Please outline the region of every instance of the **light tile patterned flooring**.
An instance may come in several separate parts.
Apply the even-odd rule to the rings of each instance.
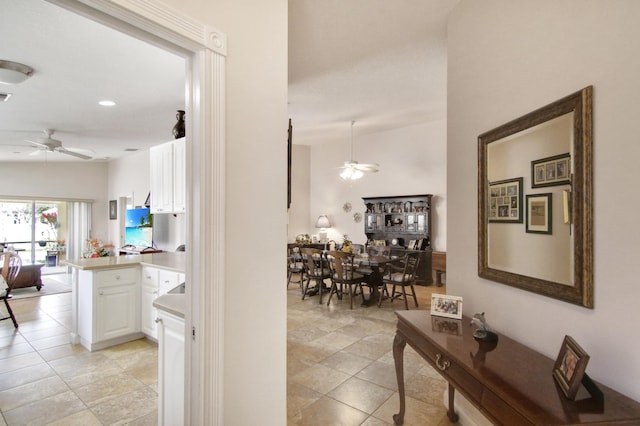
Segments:
[[[69,332],[71,320],[71,293],[65,293],[10,301],[19,323],[17,331],[9,319],[0,323],[0,425],[109,425],[114,424],[157,425],[157,344],[143,339],[95,352],[89,352],[79,345],[69,345]],[[0,311],[5,312],[3,303]]]
[[[16,331],[10,320],[0,322],[0,425],[157,425],[157,344],[144,339],[90,353],[80,346],[69,344],[71,293],[66,293],[11,301],[20,325]],[[360,425],[367,426],[393,425],[392,416],[398,409],[398,395],[391,349],[395,330],[395,310],[403,308],[401,301],[384,301],[382,307],[361,307],[359,295],[351,311],[347,296],[341,301],[334,296],[330,306],[318,303],[318,296],[308,297],[303,301],[298,287],[292,284],[288,291],[288,357],[287,386],[288,426]],[[406,426],[449,425],[442,402],[446,382],[408,346],[405,350],[405,376],[407,401]],[[445,293],[445,287],[417,286],[420,309],[428,309],[432,292]]]
[[[323,295],[324,304],[319,304],[318,295],[302,300],[299,287],[291,284],[288,291],[288,426],[351,425],[376,426],[393,425],[392,416],[400,409],[392,350],[396,324],[395,310],[405,309],[402,300],[383,301],[382,307],[360,307],[361,297],[355,298],[353,311],[349,309],[349,300],[346,294],[341,301],[333,296],[330,306],[326,305],[327,296]],[[443,403],[443,395],[447,382],[435,371],[408,345],[404,353],[404,367],[406,399],[405,425],[436,426],[450,425]],[[446,287],[416,286],[419,309],[429,309],[432,293],[446,293]],[[408,308],[416,309],[411,297]]]

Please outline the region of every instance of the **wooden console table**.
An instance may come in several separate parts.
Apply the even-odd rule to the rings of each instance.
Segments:
[[[603,401],[592,398],[582,386],[575,401],[567,400],[552,376],[553,360],[501,334],[497,344],[480,343],[473,338],[469,317],[458,320],[432,316],[426,311],[401,311],[396,313],[398,318],[397,331],[393,345],[393,349],[400,401],[400,412],[394,416],[395,425],[402,425],[404,421],[405,403],[403,368],[403,352],[407,343],[435,368],[449,383],[449,406],[447,414],[452,422],[458,421],[453,404],[455,388],[495,424],[512,425],[574,425],[587,424],[602,425],[625,424],[640,424],[640,403],[633,400],[601,384],[597,384],[603,394]]]

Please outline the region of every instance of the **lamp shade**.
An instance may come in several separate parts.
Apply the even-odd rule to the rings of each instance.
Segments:
[[[331,226],[329,219],[327,215],[320,215],[317,220],[317,221],[315,225],[316,228],[330,228]]]
[[[14,62],[4,60],[0,60],[0,83],[7,84],[15,84],[20,83],[25,80],[33,74],[34,70],[30,67],[26,65]]]

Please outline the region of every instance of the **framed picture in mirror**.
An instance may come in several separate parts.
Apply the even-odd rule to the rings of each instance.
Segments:
[[[522,197],[523,177],[518,178],[508,179],[489,183],[489,222],[510,223],[523,223]]]
[[[547,186],[566,185],[570,184],[571,158],[569,153],[559,155],[532,161],[531,164],[531,168],[532,188],[547,187]]]
[[[526,231],[527,233],[552,234],[552,193],[546,193],[544,194],[532,194],[526,196],[527,202],[527,210]]]

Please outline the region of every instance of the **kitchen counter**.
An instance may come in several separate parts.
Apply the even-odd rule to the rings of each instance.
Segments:
[[[137,255],[115,256],[81,259],[73,259],[65,260],[61,263],[80,270],[104,270],[131,267],[136,267],[142,265],[151,266],[183,273],[185,272],[185,252],[164,252],[162,253],[145,254]]]
[[[154,300],[153,305],[157,309],[162,310],[168,312],[181,318],[185,318],[185,310],[186,302],[184,294],[167,294],[160,296]]]

